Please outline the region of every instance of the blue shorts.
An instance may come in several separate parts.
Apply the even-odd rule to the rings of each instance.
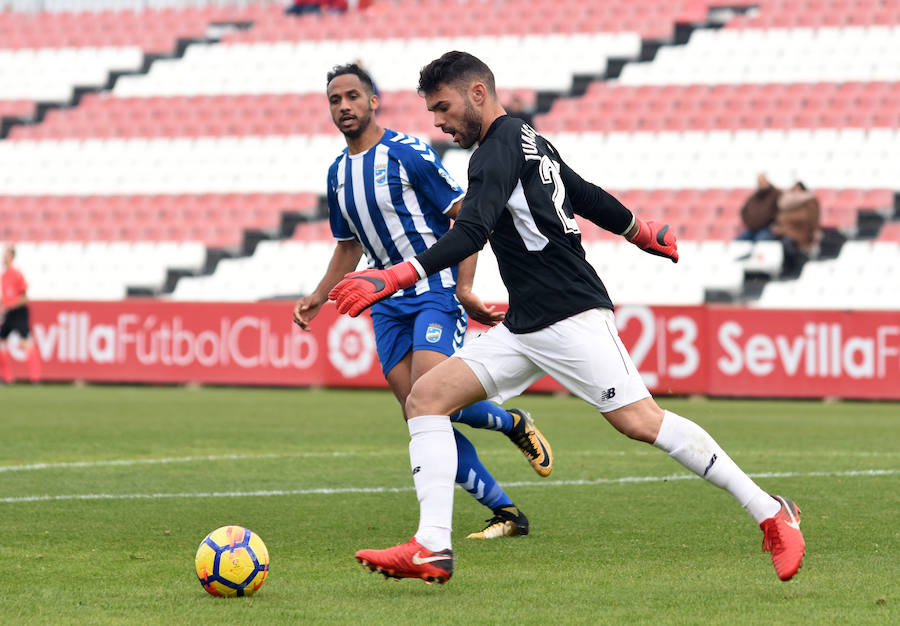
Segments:
[[[401,297],[380,302],[372,307],[372,317],[377,350],[383,373],[387,374],[412,350],[431,350],[449,356],[462,346],[467,326],[467,316],[462,306],[452,293],[426,294],[414,298]]]

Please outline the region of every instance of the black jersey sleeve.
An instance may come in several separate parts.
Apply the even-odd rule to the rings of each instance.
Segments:
[[[453,227],[430,248],[415,258],[429,275],[456,264],[483,248],[518,183],[523,160],[519,145],[496,140],[482,144],[473,154],[470,160],[468,172],[468,189]]]
[[[598,186],[586,181],[566,164],[561,162],[560,170],[561,176],[575,213],[582,216],[601,227],[616,234],[622,235],[632,224],[633,214],[613,196]]]

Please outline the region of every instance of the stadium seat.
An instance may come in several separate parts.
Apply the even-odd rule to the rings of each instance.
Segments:
[[[148,52],[173,52],[178,37],[204,38],[210,22],[245,21],[253,24],[213,42],[188,45],[182,58],[155,60],[148,73],[121,76],[111,91],[84,94],[76,107],[51,109],[39,123],[13,126],[0,145],[0,238],[55,243],[92,241],[91,256],[137,240],[185,239],[210,246],[239,246],[246,228],[278,233],[283,211],[314,213],[324,188],[324,168],[344,146],[323,105],[323,75],[335,63],[361,57],[372,71],[383,94],[379,123],[443,142],[414,87],[422,62],[452,48],[473,50],[495,69],[504,102],[515,92],[531,107],[592,77],[584,94],[559,97],[535,124],[585,177],[624,196],[625,204],[643,214],[672,222],[685,246],[703,240],[720,253],[739,227],[739,209],[759,171],[784,188],[800,178],[820,194],[823,223],[852,231],[860,208],[887,212],[894,206],[900,125],[900,78],[896,1],[735,2],[754,11],[727,19],[723,29],[696,29],[685,46],[662,46],[652,60],[626,64],[618,78],[605,79],[609,59],[637,59],[647,38],[668,42],[678,23],[704,23],[717,3],[707,0],[674,3],[652,0],[613,4],[569,0],[532,2],[532,10],[522,11],[512,0],[470,3],[459,19],[447,19],[445,3],[435,0],[400,0],[355,13],[286,18],[277,2],[199,2],[187,9],[51,12],[30,16],[12,11],[0,14],[0,73],[23,77],[0,83],[0,116],[31,116],[39,99],[67,101],[77,83],[104,85],[111,70],[137,70]],[[742,267],[708,261],[717,268],[705,277],[689,263],[678,264],[689,285],[683,293],[656,294],[673,302],[701,301],[706,287],[735,292]],[[327,222],[301,223],[288,242],[331,242]],[[196,279],[209,299],[242,279],[233,267],[224,279]],[[468,153],[451,148],[443,158],[447,169],[465,184]],[[583,239],[591,245],[617,243],[616,236],[586,224]],[[889,223],[878,239],[892,244],[896,231]],[[616,286],[625,297],[640,300],[633,286]],[[513,22],[503,19],[513,10],[521,17]]]

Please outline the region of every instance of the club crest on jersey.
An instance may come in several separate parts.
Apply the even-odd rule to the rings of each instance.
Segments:
[[[437,343],[440,339],[442,335],[442,327],[440,324],[432,323],[427,328],[425,334],[425,339],[430,343]]]
[[[374,171],[374,179],[377,184],[385,184],[387,180],[387,166],[383,167],[376,167]]]

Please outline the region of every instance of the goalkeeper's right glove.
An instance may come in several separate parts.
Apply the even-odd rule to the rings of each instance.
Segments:
[[[661,227],[655,222],[651,220],[646,222],[635,215],[635,219],[638,229],[628,240],[649,253],[668,258],[677,264],[678,256],[676,238],[674,233],[670,232],[668,223]]]
[[[377,302],[390,296],[398,290],[414,285],[420,277],[416,268],[411,262],[407,261],[393,266],[384,270],[370,269],[347,274],[329,293],[328,298],[335,301],[340,314],[348,314],[352,317],[356,317],[365,309]]]

